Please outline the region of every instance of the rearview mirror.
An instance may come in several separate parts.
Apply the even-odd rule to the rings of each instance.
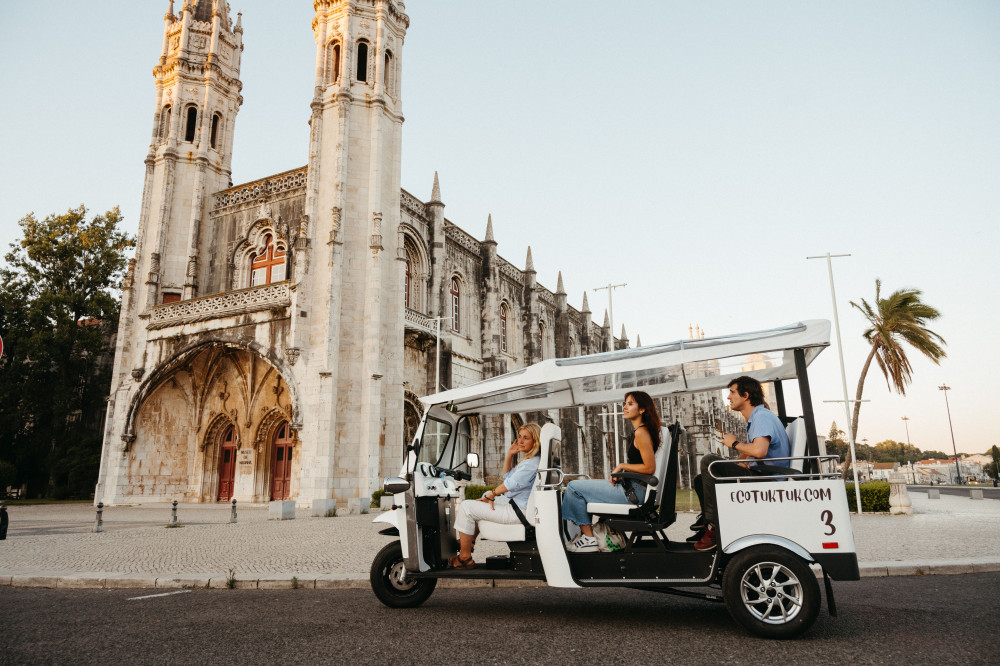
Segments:
[[[477,453],[468,453],[467,456],[466,463],[470,469],[479,467],[479,457]]]
[[[404,479],[397,477],[392,478],[385,478],[383,482],[383,490],[387,493],[394,494],[402,493],[408,490],[410,486],[409,482]]]

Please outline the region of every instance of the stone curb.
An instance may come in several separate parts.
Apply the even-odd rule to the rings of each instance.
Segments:
[[[228,587],[228,574],[199,574],[156,577],[130,576],[118,574],[81,573],[70,575],[22,575],[0,574],[0,587],[33,587],[67,589],[224,589]],[[366,589],[370,587],[368,574],[328,574],[276,575],[242,578],[236,573],[234,589]],[[960,560],[929,563],[907,562],[874,562],[860,564],[861,578],[897,576],[950,575],[977,573],[1000,572],[1000,561]],[[446,589],[530,587],[546,587],[546,582],[536,580],[456,579],[439,581],[439,587]]]

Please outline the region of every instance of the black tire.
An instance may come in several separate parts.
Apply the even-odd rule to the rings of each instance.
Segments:
[[[428,599],[436,585],[438,579],[414,579],[400,580],[401,575],[405,573],[401,544],[396,541],[383,547],[373,560],[370,575],[371,587],[377,598],[384,604],[392,608],[412,608],[418,606]]]
[[[752,633],[767,638],[790,638],[800,634],[812,626],[818,614],[821,600],[819,587],[815,574],[801,558],[784,549],[772,546],[755,546],[739,552],[726,565],[722,586],[725,602],[731,616]]]

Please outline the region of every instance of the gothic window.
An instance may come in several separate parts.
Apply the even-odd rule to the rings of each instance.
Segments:
[[[357,45],[357,60],[356,79],[360,82],[367,82],[368,64],[368,43],[364,41],[359,41]]]
[[[215,113],[212,120],[210,144],[212,149],[216,149],[218,134],[221,128],[222,120],[221,114]]]
[[[502,352],[508,352],[508,309],[506,304],[501,304],[500,309],[500,347]]]
[[[451,327],[454,332],[461,332],[460,318],[461,314],[461,305],[460,301],[461,297],[460,284],[458,278],[452,278],[450,290],[451,302]]]
[[[266,234],[264,238],[265,251],[258,253],[250,254],[251,274],[251,286],[255,286],[280,282],[285,279],[287,254],[284,249],[275,245],[270,234]]]
[[[395,83],[394,62],[393,56],[390,51],[386,50],[384,60],[384,83],[386,92],[391,95],[394,94]]]
[[[539,336],[540,344],[539,348],[541,357],[543,360],[547,357],[545,355],[546,347],[545,343],[546,331],[546,327],[544,323],[539,323]]]
[[[161,111],[160,122],[158,133],[159,137],[162,141],[166,141],[169,135],[171,114],[171,105],[165,105]]]
[[[341,48],[339,42],[332,42],[328,47],[327,76],[327,80],[328,84],[335,84],[339,79]]]
[[[186,115],[186,119],[185,142],[194,142],[195,138],[197,123],[197,107],[193,106],[187,108]]]
[[[405,285],[404,304],[406,308],[411,308],[412,277],[412,269],[411,262],[408,258],[405,262]]]

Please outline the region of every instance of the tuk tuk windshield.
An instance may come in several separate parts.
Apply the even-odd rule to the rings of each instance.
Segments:
[[[437,465],[445,452],[453,427],[451,423],[428,418],[424,426],[420,444],[418,461]]]

